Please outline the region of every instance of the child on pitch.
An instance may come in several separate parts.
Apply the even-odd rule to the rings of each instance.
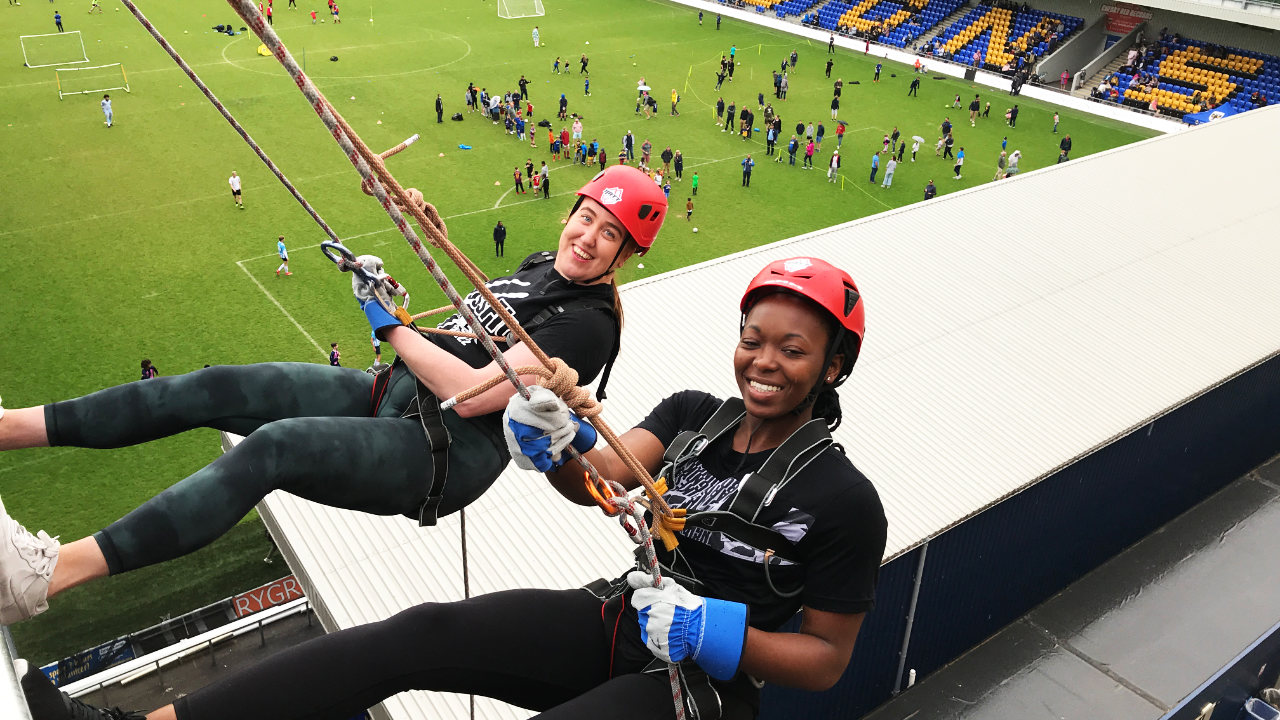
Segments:
[[[709,439],[668,467],[667,504],[692,516],[673,551],[655,543],[660,584],[624,555],[629,571],[580,589],[515,589],[457,601],[419,604],[385,620],[324,635],[221,678],[148,715],[149,720],[205,720],[245,716],[289,720],[296,718],[347,718],[395,694],[414,689],[474,694],[494,698],[555,718],[670,718],[675,716],[667,663],[677,663],[687,717],[750,720],[758,713],[762,683],[820,692],[833,686],[845,672],[866,614],[872,610],[888,525],[876,489],[829,436],[843,416],[837,389],[852,372],[864,334],[864,304],[850,275],[819,259],[802,257],[772,262],[752,280],[738,305],[739,336],[726,362],[740,397],[724,400],[694,389],[676,392],[659,403],[620,440],[649,472],[658,475],[666,452],[686,431],[706,433]],[[596,432],[549,391],[535,386],[531,401],[512,395],[501,428],[521,467],[541,470],[560,493],[577,505],[593,505],[580,468],[562,451],[571,444],[608,479],[630,490],[640,485],[610,446],[595,450]],[[34,720],[63,720],[71,703],[82,716],[107,716],[62,694],[41,671],[30,670],[20,679]],[[745,524],[761,532],[749,541],[723,530],[742,484],[768,498]],[[765,461],[778,452],[785,467],[796,443],[783,446],[792,437],[813,449],[808,461],[779,479],[766,478]],[[799,611],[802,619],[796,631],[780,630]]]
[[[236,171],[233,171],[229,177],[228,182],[232,192],[234,203],[241,209],[245,209],[242,200],[241,180]]]
[[[691,197],[688,196],[686,206],[686,219],[687,221],[691,220],[691,216],[694,210],[694,204]]]
[[[278,278],[283,269],[285,276],[291,276],[288,266],[288,255],[284,240],[284,236],[278,236],[277,251],[278,255],[282,261],[281,265],[276,270],[276,275]]]
[[[339,351],[337,342],[333,342],[331,345],[331,350],[329,354],[329,366],[340,367],[341,352]]]
[[[425,526],[470,504],[490,487],[509,460],[500,417],[515,388],[507,382],[442,411],[438,403],[501,373],[475,339],[423,334],[387,312],[358,276],[352,276],[356,302],[374,333],[396,350],[397,359],[374,393],[375,377],[355,368],[332,368],[314,363],[218,365],[190,373],[112,387],[87,396],[44,406],[10,409],[0,416],[0,450],[56,446],[115,448],[140,444],[202,426],[246,435],[243,442],[98,533],[63,545],[47,535],[28,533],[3,511],[0,516],[0,624],[9,624],[45,611],[49,599],[65,589],[188,554],[226,533],[270,491],[279,489],[322,504],[382,515],[405,515]],[[512,276],[491,280],[488,285],[500,294],[513,285],[529,288],[528,294],[502,296],[510,311],[548,355],[563,359],[587,385],[612,363],[619,338],[621,311],[614,281],[618,269],[653,245],[668,209],[662,193],[639,170],[625,166],[611,167],[585,183],[560,233],[557,252],[532,254]],[[504,351],[510,368],[539,364],[522,342]],[[457,314],[440,324],[441,329],[467,331],[467,323]],[[367,271],[385,277],[379,257],[360,257]],[[484,301],[476,291],[465,298],[466,305],[479,308]],[[359,452],[333,453],[324,448],[360,448]],[[447,451],[448,463],[434,460]],[[260,717],[275,717],[264,708]]]
[[[109,128],[113,126],[113,117],[112,106],[109,94],[104,94],[103,98],[100,104],[105,118],[104,124]]]

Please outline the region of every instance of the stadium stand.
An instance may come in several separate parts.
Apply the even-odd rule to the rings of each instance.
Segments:
[[[970,65],[973,54],[978,52],[982,68],[993,71],[1020,69],[1049,52],[1084,24],[1082,18],[1030,8],[1025,4],[1020,7],[1002,3],[998,6],[980,6],[974,8],[939,34],[935,41],[934,54],[945,59],[953,59]]]
[[[1149,108],[1154,97],[1159,113],[1178,117],[1217,109],[1232,112],[1240,112],[1280,102],[1280,57],[1240,48],[1220,46],[1180,37],[1175,34],[1162,37],[1156,44],[1139,50],[1140,61],[1123,67],[1091,92],[1096,99],[1112,100],[1134,108]]]
[[[953,13],[964,4],[965,0],[908,0],[904,2],[894,2],[887,0],[861,0],[856,6],[837,0],[832,0],[818,10],[805,16],[803,22],[846,35],[855,34],[863,37],[871,33],[878,42],[902,48],[921,36]],[[816,3],[805,3],[801,0],[787,0],[807,5],[806,10]]]
[[[811,8],[819,4],[822,0],[785,0],[776,6],[775,10],[778,18],[782,19],[789,15],[792,16],[801,16],[803,24],[816,25],[816,14],[806,12]]]

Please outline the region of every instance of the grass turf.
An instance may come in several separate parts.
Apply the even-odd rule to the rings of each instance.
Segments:
[[[923,80],[918,99],[905,96],[911,68],[888,62],[878,84],[871,83],[875,58],[841,50],[832,75],[846,80],[840,117],[848,122],[841,184],[825,183],[825,166],[836,144],[824,45],[733,21],[697,25],[695,10],[655,1],[546,0],[546,17],[499,20],[493,3],[381,1],[344,2],[341,23],[312,24],[308,13],[325,5],[309,0],[291,12],[281,0],[273,25],[316,83],[371,147],[383,150],[418,132],[423,140],[388,163],[403,185],[420,187],[448,221],[451,238],[492,277],[510,271],[529,252],[553,247],[573,193],[595,170],[553,162],[551,200],[511,193],[511,167],[549,158],[545,130],[531,149],[475,114],[453,123],[468,80],[501,94],[528,76],[535,119],[554,118],[560,92],[613,159],[627,130],[653,143],[655,158],[667,144],[685,154],[685,181],[672,183],[672,214],[655,250],[620,275],[623,282],[918,201],[929,178],[943,194],[990,181],[1003,137],[1024,153],[1023,172],[1056,162],[1059,136],[1050,133],[1053,106],[952,80]],[[0,49],[0,157],[11,172],[0,205],[0,250],[15,263],[0,293],[6,322],[0,353],[0,389],[9,408],[44,403],[136,379],[139,359],[147,356],[167,375],[206,364],[283,360],[322,362],[329,342],[338,341],[349,366],[372,362],[366,328],[349,297],[349,283],[313,247],[325,237],[130,14],[108,3],[102,16],[67,11],[63,26],[83,32],[90,64],[124,62],[133,92],[112,91],[116,126],[105,128],[96,93],[57,99],[52,68],[25,69],[16,36]],[[256,37],[212,32],[215,23],[242,24],[224,3],[204,0],[182,4],[141,3],[143,10],[354,251],[378,253],[415,294],[416,309],[445,304],[378,207],[356,189],[359,179],[274,58],[258,56]],[[26,525],[75,538],[107,524],[218,454],[215,433],[200,431],[122,451],[30,450],[0,455],[0,490],[11,513]],[[252,515],[237,531],[201,554],[89,587],[54,602],[55,612],[13,628],[26,655],[42,662],[231,594],[279,573],[263,565],[259,523]],[[828,134],[811,172],[768,161],[761,134],[747,143],[713,125],[716,96],[755,108],[759,91],[775,104],[788,138],[796,122],[826,121]],[[1071,133],[1077,157],[1149,137],[1149,131],[1063,109],[1059,133]],[[868,182],[870,157],[895,124],[904,136],[925,136],[917,163],[901,163],[890,190]],[[940,121],[949,114],[968,156],[963,180],[951,180],[951,164],[932,155]],[[53,15],[43,3],[4,9],[12,35],[50,32]],[[771,72],[793,48],[800,54],[786,102],[771,100]],[[976,91],[992,103],[992,118],[968,128],[966,111],[946,107],[957,93],[966,103]],[[657,118],[634,115],[635,83],[643,75],[660,103]],[[732,44],[738,48],[735,81],[714,92],[714,68]],[[276,236],[290,245],[292,277],[274,277]],[[499,218],[509,227],[505,259],[492,258],[491,229]],[[232,169],[243,177],[246,210],[235,209],[226,183]],[[692,224],[682,212],[692,174],[701,176]],[[740,161],[749,151],[757,161],[751,189],[742,189]],[[591,96],[584,96],[577,60],[584,51],[590,57]],[[1022,110],[1015,130],[998,117],[1016,99]],[[680,117],[668,117],[670,89],[681,92]],[[445,99],[445,123],[434,122],[435,93]],[[556,55],[570,67],[564,74],[550,72]],[[543,47],[532,47],[532,26],[539,25]],[[1028,208],[1028,217],[1060,208]]]

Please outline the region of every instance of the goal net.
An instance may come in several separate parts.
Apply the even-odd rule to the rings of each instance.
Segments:
[[[545,15],[545,11],[541,0],[498,0],[498,13],[500,18],[511,19],[530,17],[536,17]]]
[[[119,90],[130,91],[126,73],[122,64],[115,63],[106,65],[80,68],[55,68],[59,100],[69,95],[82,94]]]
[[[58,33],[35,35],[24,35],[19,37],[24,57],[24,65],[32,68],[83,63],[89,63],[80,31],[72,31]]]

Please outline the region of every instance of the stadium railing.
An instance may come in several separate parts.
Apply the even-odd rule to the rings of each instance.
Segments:
[[[8,628],[1,628],[3,632],[3,640],[0,644],[0,663],[4,668],[0,675],[0,717],[15,720],[30,720],[30,714],[16,674],[13,661],[16,655]],[[30,673],[40,671],[34,667],[29,669]]]
[[[256,631],[261,633],[264,626],[291,616],[310,612],[310,602],[308,598],[302,597],[283,604],[271,607],[149,654],[107,669],[95,675],[66,684],[60,688],[75,698],[116,685],[125,685],[157,672],[162,672],[164,667],[205,650],[213,651],[215,646],[230,639]]]

